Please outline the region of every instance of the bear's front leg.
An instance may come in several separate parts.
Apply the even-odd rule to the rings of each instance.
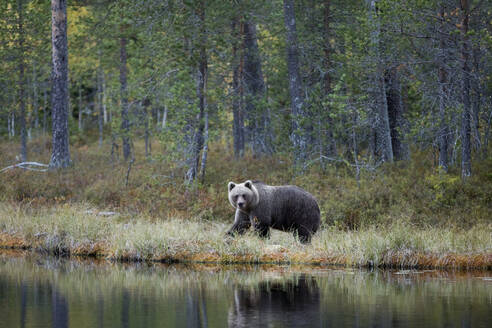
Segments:
[[[235,220],[233,225],[229,230],[226,235],[243,234],[250,228],[251,224],[249,217],[249,215],[237,209],[235,215]]]
[[[264,238],[268,239],[270,236],[270,228],[268,224],[264,223],[267,220],[262,220],[256,217],[254,217],[251,219],[254,229],[258,235],[262,238]]]
[[[270,229],[268,225],[260,224],[259,225],[255,225],[254,229],[261,238],[265,238],[266,239],[270,238]]]

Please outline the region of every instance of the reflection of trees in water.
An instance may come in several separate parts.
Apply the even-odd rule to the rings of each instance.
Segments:
[[[318,280],[322,295],[321,306],[323,315],[322,322],[323,327],[363,326],[368,327],[473,327],[485,322],[492,320],[492,313],[490,309],[492,289],[488,289],[484,283],[468,273],[439,271],[425,272],[413,272],[409,270],[400,272],[378,270],[374,272],[355,271],[351,274],[342,271],[338,274],[330,274]]]
[[[129,312],[130,300],[130,296],[127,289],[123,288],[122,294],[121,297],[122,301],[121,312],[121,323],[123,328],[125,328],[129,327]]]
[[[235,286],[233,305],[229,308],[228,323],[229,327],[247,327],[270,326],[276,323],[281,323],[282,326],[303,327],[311,327],[320,325],[320,293],[318,285],[313,277],[302,274],[300,276],[285,281],[275,282],[260,282],[257,287],[247,289],[243,289],[239,286]]]
[[[27,294],[27,288],[24,282],[21,282],[20,286],[21,292],[21,302],[20,306],[21,308],[20,313],[21,311],[20,327],[23,328],[25,327],[26,317]]]
[[[204,286],[200,286],[200,288],[193,289],[189,289],[186,293],[186,326],[191,328],[192,327],[208,327],[208,320],[207,315],[205,293]]]
[[[52,289],[52,328],[64,328],[68,327],[68,313],[69,309],[68,304],[64,296],[53,286]]]
[[[180,327],[222,327],[228,324],[233,327],[272,326],[303,326],[317,327],[374,326],[381,327],[410,326],[449,327],[454,326],[479,326],[492,321],[490,306],[492,298],[492,287],[483,277],[490,277],[490,273],[430,272],[335,270],[316,271],[302,274],[276,268],[267,271],[256,268],[249,271],[235,267],[221,267],[217,270],[193,269],[183,266],[157,266],[83,263],[45,259],[34,261],[14,259],[2,259],[0,253],[0,327],[44,326],[66,327],[69,321],[71,327],[122,327],[126,326],[153,327],[161,326]]]
[[[105,310],[104,303],[104,299],[102,295],[99,295],[97,298],[97,316],[96,314],[97,319],[96,321],[99,328],[103,328],[104,326],[104,308]]]

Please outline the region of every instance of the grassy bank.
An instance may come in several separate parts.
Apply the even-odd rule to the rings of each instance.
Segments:
[[[492,269],[492,225],[477,225],[469,229],[428,227],[424,229],[407,224],[399,223],[378,227],[368,227],[354,231],[341,230],[334,227],[325,227],[313,238],[312,245],[300,245],[290,234],[274,231],[270,240],[261,240],[252,233],[230,241],[223,238],[228,225],[221,222],[200,219],[186,220],[176,218],[162,221],[143,216],[136,217],[128,214],[107,217],[98,215],[95,209],[81,205],[64,205],[43,209],[24,209],[20,206],[0,202],[0,247],[28,248],[58,254],[102,257],[113,260],[126,261],[169,261],[182,262],[191,261],[221,263],[285,263],[336,264],[348,266],[364,266],[418,268],[458,268],[462,269],[481,268]]]
[[[182,185],[186,168],[166,154],[165,147],[154,141],[154,156],[146,159],[142,141],[134,142],[135,162],[129,171],[128,164],[110,157],[110,144],[105,144],[100,148],[90,139],[77,139],[70,144],[74,166],[62,171],[33,172],[20,169],[6,170],[0,174],[0,246],[41,250],[52,253],[102,257],[113,260],[130,261],[196,261],[220,263],[292,263],[337,264],[349,266],[479,268],[492,268],[492,158],[474,161],[473,176],[462,182],[455,167],[447,174],[439,174],[434,155],[430,153],[412,153],[412,160],[380,167],[376,170],[362,170],[357,184],[353,167],[342,162],[322,168],[313,163],[300,175],[294,175],[289,158],[281,155],[257,159],[247,155],[242,160],[235,160],[227,143],[217,140],[211,145],[205,181],[190,187]],[[247,179],[258,179],[270,184],[295,184],[309,191],[319,200],[322,216],[322,229],[308,247],[298,244],[290,234],[274,231],[271,240],[263,241],[252,234],[233,240],[224,240],[224,232],[232,222],[234,212],[227,200],[226,186],[229,180],[240,182]],[[41,136],[28,144],[30,160],[45,163],[49,161],[50,138]],[[18,142],[4,140],[0,145],[0,166],[5,167],[17,162]],[[99,210],[112,210],[121,214],[109,217],[97,215]]]

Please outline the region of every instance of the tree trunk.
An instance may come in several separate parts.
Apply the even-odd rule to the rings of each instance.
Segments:
[[[67,13],[66,15],[67,5],[66,0],[51,0],[52,20],[52,57],[53,61],[52,68],[52,131],[53,135],[51,160],[50,167],[55,168],[61,168],[69,166],[71,162],[69,148],[68,113],[68,57],[67,34]]]
[[[43,88],[43,128],[43,136],[46,132],[47,128],[47,117],[48,107],[47,86],[46,86],[44,87]]]
[[[204,63],[202,56],[199,66],[199,70],[197,75],[198,93],[197,95],[199,100],[199,113],[196,121],[198,126],[194,131],[193,150],[192,157],[192,161],[190,169],[188,176],[188,183],[193,182],[197,176],[198,172],[200,157],[200,153],[202,149],[204,140],[203,139],[204,126],[205,102],[205,91],[204,86],[207,72],[206,71],[206,57]]]
[[[82,93],[82,89],[81,85],[79,85],[78,96],[78,128],[79,132],[81,132],[83,128],[83,110]]]
[[[108,122],[108,116],[107,107],[106,102],[107,104],[106,85],[106,80],[104,71],[102,69],[102,75],[101,73],[102,81],[102,101],[103,115],[104,120],[103,122],[105,126]]]
[[[20,154],[22,163],[23,161],[24,163],[27,159],[26,116],[25,109],[25,88],[26,84],[24,70],[25,70],[24,63],[24,43],[25,33],[23,25],[23,0],[17,0],[18,8],[18,28],[19,38],[18,42],[19,50],[19,56],[18,58],[19,62],[18,66],[19,72],[19,116],[21,143],[21,147]]]
[[[392,146],[391,134],[389,118],[388,111],[388,105],[386,95],[386,87],[384,83],[384,79],[382,75],[381,77],[378,77],[380,98],[382,99],[382,103],[379,103],[378,110],[378,126],[377,130],[378,136],[378,147],[381,152],[383,162],[384,161],[393,162],[394,158]]]
[[[372,51],[376,61],[376,70],[374,78],[374,85],[375,89],[374,93],[376,109],[376,151],[380,156],[382,161],[393,162],[393,151],[392,147],[390,126],[388,112],[388,107],[386,91],[386,87],[384,81],[384,66],[380,49],[381,42],[380,37],[380,23],[375,0],[370,0],[369,20],[373,28],[371,35]]]
[[[9,110],[8,114],[7,118],[8,116],[7,126],[8,124],[8,135],[9,139],[13,137],[13,132],[12,134],[13,126],[13,111]]]
[[[487,158],[488,145],[489,141],[490,133],[492,122],[492,110],[490,110],[491,107],[489,107],[489,111],[488,117],[485,121],[485,130],[483,139],[482,154],[482,158],[485,159]]]
[[[472,110],[473,118],[472,116],[473,143],[475,150],[479,150],[481,146],[481,136],[479,130],[480,127],[479,122],[481,102],[481,88],[479,76],[479,71],[480,67],[479,64],[480,58],[479,60],[480,54],[479,47],[473,48],[473,61],[474,75],[472,79],[472,87],[473,93]]]
[[[120,38],[120,77],[119,75],[120,83],[120,92],[122,112],[122,120],[121,124],[122,136],[122,144],[124,160],[126,161],[129,159],[131,150],[130,148],[129,135],[130,131],[129,126],[129,115],[127,87],[127,53],[126,49],[127,43],[127,38],[122,35]],[[123,33],[123,27],[120,31]]]
[[[469,177],[471,174],[471,152],[470,127],[471,115],[470,92],[470,79],[469,38],[467,34],[469,25],[469,0],[461,0],[462,22],[461,21],[462,43],[462,49],[461,53],[463,66],[462,71],[462,96],[463,106],[461,130],[462,153],[461,164],[461,174],[463,178]]]
[[[164,105],[164,107],[162,117],[162,126],[161,124],[162,129],[165,129],[166,127],[167,122],[167,118],[168,110],[167,105]]]
[[[360,189],[360,172],[359,159],[359,155],[357,143],[357,136],[355,127],[358,125],[358,113],[356,109],[353,110],[352,138],[353,157],[354,157],[356,173],[355,176],[358,189],[359,187]]]
[[[245,108],[249,123],[251,135],[251,144],[254,156],[271,153],[271,143],[268,137],[269,122],[268,111],[261,105],[261,101],[264,97],[265,93],[265,87],[261,64],[261,60],[258,47],[255,24],[251,21],[247,21],[243,24],[244,38],[244,69],[245,95]]]
[[[439,166],[444,172],[448,172],[448,142],[449,128],[446,119],[446,100],[447,96],[446,93],[447,75],[445,63],[446,54],[445,53],[444,17],[445,10],[444,3],[441,3],[440,12],[440,17],[441,21],[439,29],[440,41],[440,53],[438,59],[439,66],[438,70],[439,86],[439,125],[438,136],[439,158]]]
[[[117,108],[117,101],[115,101],[115,99],[112,95],[111,100],[114,106],[110,106],[107,111],[108,117],[108,122],[113,122],[113,109],[111,108]],[[110,80],[112,77],[112,75],[110,75]],[[106,86],[105,89],[106,91]]]
[[[323,85],[325,97],[328,97],[332,91],[330,69],[331,71],[331,45],[330,41],[331,33],[330,23],[331,19],[331,0],[324,0],[323,14],[324,30],[324,66]],[[329,115],[330,111],[329,105],[326,105],[325,111],[328,115],[324,126],[322,127],[324,132],[322,138],[325,139],[321,141],[323,153],[328,156],[334,156],[336,153],[336,146],[334,141],[332,127],[333,121]]]
[[[208,108],[206,108],[205,111],[205,116],[204,137],[204,145],[202,154],[201,167],[201,183],[203,184],[204,182],[206,169],[206,165],[208,153],[208,148],[209,128]]]
[[[195,172],[197,175],[200,157],[200,153],[204,143],[203,133],[204,135],[204,117],[206,110],[206,96],[207,74],[208,62],[207,64],[206,43],[205,16],[205,0],[201,0],[200,3],[200,8],[198,13],[200,21],[200,39],[201,37],[200,47],[198,81],[198,89],[199,106],[198,129],[196,136],[195,147]]]
[[[199,101],[199,112],[197,116],[197,127],[190,130],[194,131],[194,137],[192,140],[191,155],[188,161],[189,168],[186,174],[185,182],[189,184],[193,183],[197,177],[198,173],[200,157],[204,141],[203,139],[204,127],[204,118],[206,103],[206,84],[208,63],[207,62],[206,44],[207,40],[206,36],[205,17],[205,0],[200,0],[196,13],[199,20],[199,52],[198,61],[197,84],[197,97]]]
[[[300,78],[299,67],[296,21],[294,9],[294,0],[284,0],[284,21],[287,32],[287,37],[286,41],[287,45],[287,60],[289,83],[289,90],[291,101],[292,123],[292,132],[291,137],[294,149],[294,160],[296,166],[306,159],[306,145],[305,138],[302,127],[300,123],[302,117],[304,117],[304,98],[302,92],[302,82]]]
[[[38,85],[35,62],[34,64],[33,62],[33,82],[32,80],[33,86],[33,102],[34,122],[34,127],[36,131],[38,130],[39,126],[39,113],[38,92]]]
[[[97,95],[99,111],[98,115],[98,119],[99,137],[98,144],[99,148],[101,148],[103,144],[103,132],[104,118],[103,99],[102,82],[103,78],[103,74],[101,66],[98,67],[97,82]]]
[[[111,162],[114,163],[117,159],[119,162],[119,149],[118,151],[119,146],[118,146],[116,133],[115,133],[113,129],[111,132]]]
[[[32,130],[34,121],[32,117],[33,113],[33,111],[32,110],[27,112],[26,126],[27,132],[27,142],[30,142],[32,139]],[[30,102],[30,103],[32,107],[34,102],[32,93],[29,92],[30,87],[32,87],[32,81],[30,81],[26,78],[26,90],[28,94],[24,96],[26,96],[26,101]]]
[[[142,112],[143,110],[144,128],[145,149],[145,156],[147,157],[151,156],[151,143],[150,136],[149,111],[150,103],[149,99],[145,99],[144,98]]]
[[[9,131],[8,129],[9,135],[9,139],[14,137],[15,135],[15,111],[16,113],[15,106],[16,101],[15,98],[15,92],[8,87],[7,92],[8,90],[9,97],[9,101],[11,105],[10,107],[9,105],[9,111],[8,116],[10,124],[9,125]]]
[[[238,53],[238,44],[241,37],[241,32],[242,28],[238,18],[234,18],[232,25],[233,44],[232,53],[232,68],[233,72],[232,89],[233,126],[234,152],[236,158],[241,158],[244,154],[244,148],[245,144],[244,135],[244,125],[243,112],[241,106],[241,98],[240,85],[242,78],[242,55]]]
[[[9,136],[14,137],[15,137],[15,111],[12,111],[11,114],[11,135]]]
[[[386,80],[385,82],[387,86],[386,93],[391,138],[391,142],[394,159],[396,161],[402,160],[406,158],[405,146],[402,140],[402,131],[404,127],[403,110],[403,105],[401,93],[401,87],[399,75],[396,67],[391,67],[386,73]]]
[[[9,140],[11,137],[11,115],[10,111],[8,112],[7,113],[7,128]]]

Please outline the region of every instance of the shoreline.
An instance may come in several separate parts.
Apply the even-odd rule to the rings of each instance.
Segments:
[[[349,260],[349,256],[340,255],[331,257],[314,257],[307,254],[290,252],[286,250],[268,252],[268,246],[265,254],[259,257],[247,254],[238,256],[201,253],[200,252],[192,254],[184,252],[173,256],[158,256],[144,259],[129,255],[123,255],[116,257],[107,249],[100,245],[92,249],[68,249],[52,250],[43,248],[39,245],[31,244],[22,238],[4,233],[0,233],[0,250],[21,250],[33,253],[70,258],[95,259],[111,262],[128,263],[143,263],[189,264],[236,265],[298,265],[314,267],[322,267],[365,268],[421,270],[449,270],[468,271],[479,270],[492,271],[492,253],[462,254],[429,254],[402,252],[395,252],[388,256],[383,256],[384,261],[375,266],[372,262],[362,263],[355,263]],[[302,261],[305,255],[309,256],[307,261]]]
[[[347,267],[417,269],[454,269],[464,270],[481,269],[492,270],[492,224],[476,225],[467,230],[454,227],[417,227],[403,220],[387,226],[370,226],[357,230],[342,230],[332,226],[324,226],[314,236],[311,244],[303,245],[289,233],[272,230],[270,239],[261,239],[252,231],[235,238],[225,238],[225,233],[229,227],[227,223],[196,218],[170,218],[163,220],[141,215],[119,214],[111,216],[100,216],[88,204],[67,204],[39,209],[24,208],[0,202],[0,248],[24,249],[62,256],[90,257],[122,262],[204,263],[221,264],[265,264],[286,265],[297,264],[322,266],[333,265]]]

